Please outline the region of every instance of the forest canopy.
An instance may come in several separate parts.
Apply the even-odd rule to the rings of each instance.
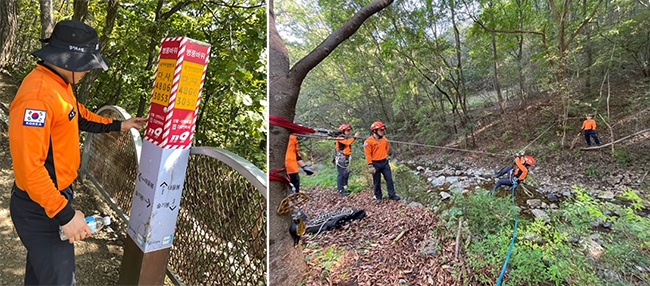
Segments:
[[[0,57],[0,68],[18,83],[34,66],[37,60],[30,54],[40,48],[44,30],[51,30],[56,22],[67,19],[80,20],[95,28],[99,34],[102,53],[110,62],[110,68],[107,72],[92,71],[77,87],[77,96],[91,111],[106,105],[119,105],[135,116],[145,115],[150,101],[153,81],[160,43],[163,38],[183,36],[211,44],[211,51],[193,145],[224,148],[245,158],[264,170],[266,169],[266,144],[267,124],[266,75],[267,71],[266,42],[266,4],[264,0],[200,1],[174,0],[104,1],[18,0],[0,2],[2,53]]]

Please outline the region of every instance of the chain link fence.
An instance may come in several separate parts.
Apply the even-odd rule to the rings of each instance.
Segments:
[[[233,153],[221,149],[206,147],[194,147],[191,151],[173,245],[168,266],[170,276],[177,284],[198,285],[266,285],[266,200],[267,188],[265,174],[251,163]],[[141,142],[140,136],[136,131],[129,133],[88,134],[84,146],[81,175],[92,181],[108,200],[110,205],[127,220],[135,187]],[[100,109],[97,114],[121,120],[131,117],[121,108],[112,106]]]

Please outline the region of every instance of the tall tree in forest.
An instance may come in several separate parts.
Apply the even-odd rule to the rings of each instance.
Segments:
[[[52,6],[52,0],[39,0],[40,13],[41,27],[41,38],[48,38],[50,35],[54,27],[54,22]]]
[[[10,58],[10,55],[16,42],[18,22],[17,16],[17,3],[14,1],[0,1],[0,69],[4,68]]]
[[[72,18],[73,20],[84,21],[88,15],[88,10],[89,0],[74,0],[73,5],[73,9],[74,13]]]
[[[108,41],[115,25],[116,19],[118,14],[119,6],[118,0],[108,0],[106,10],[105,25],[99,36],[100,48],[102,53],[104,53],[107,47]],[[85,104],[90,95],[90,91],[94,82],[102,71],[100,70],[92,70],[83,79],[80,87],[77,93],[77,97],[80,103]],[[74,4],[74,17],[79,17],[79,19],[83,19],[87,17],[88,9],[88,2],[84,0],[75,0]]]
[[[269,4],[269,91],[270,115],[277,116],[292,121],[295,115],[295,108],[301,85],[306,75],[344,41],[356,32],[366,19],[390,5],[394,0],[376,0],[363,7],[350,19],[330,35],[319,45],[307,55],[291,67],[287,48],[279,34],[276,26],[273,0]],[[286,188],[281,182],[270,183],[269,202],[269,260],[270,285],[296,285],[301,280],[303,271],[306,267],[302,253],[299,249],[294,248],[288,232],[291,222],[291,218],[287,216],[279,216],[275,211],[287,194]],[[269,166],[270,170],[280,169],[284,167],[285,152],[288,142],[289,130],[271,125],[269,132],[270,139]]]
[[[152,29],[162,24],[173,15],[180,10],[196,1],[188,0],[179,2],[169,9],[165,11],[163,11],[164,0],[159,0],[156,7],[154,21],[151,25]],[[149,57],[145,69],[147,71],[151,71],[154,66],[157,54],[156,48],[160,40],[158,35],[151,35],[151,38],[148,39],[148,49]],[[148,94],[141,94],[139,101],[138,108],[136,114],[137,117],[143,116],[145,107],[147,102]]]

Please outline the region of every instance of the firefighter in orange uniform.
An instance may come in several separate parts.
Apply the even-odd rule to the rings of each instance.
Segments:
[[[304,162],[300,154],[298,137],[294,135],[290,135],[289,139],[289,143],[287,149],[285,157],[285,166],[287,175],[290,177],[290,181],[295,192],[298,193],[300,189],[300,184],[299,169],[302,168],[304,172],[308,175],[312,175],[314,173],[310,166],[307,166]]]
[[[352,129],[350,125],[346,124],[342,124],[339,128],[339,132],[342,132],[337,138],[336,143],[335,164],[336,164],[338,173],[337,178],[337,187],[339,194],[343,196],[347,196],[350,194],[347,190],[350,172],[349,167],[350,160],[350,156],[352,151],[351,146],[356,139],[359,135],[358,131],[354,137],[349,137]]]
[[[126,131],[132,128],[142,128],[147,119],[133,118],[122,122],[94,114],[77,101],[73,87],[90,71],[96,69],[108,70],[108,62],[99,52],[99,42],[96,30],[80,21],[65,20],[57,23],[49,39],[42,40],[48,44],[32,54],[42,60],[23,80],[11,105],[9,131],[10,149],[15,177],[10,203],[10,214],[16,230],[27,251],[27,260],[24,281],[24,285],[75,285],[75,270],[74,243],[93,235],[82,212],[73,208],[74,194],[72,187],[80,165],[79,131],[95,132]],[[69,241],[61,241],[59,234],[60,228],[67,236]]]
[[[592,115],[588,114],[586,116],[586,120],[584,121],[581,129],[584,131],[584,135],[587,145],[587,146],[591,146],[591,138],[593,138],[596,145],[600,145],[600,141],[596,133],[596,123],[594,119],[592,119]]]
[[[388,189],[389,199],[398,201],[401,198],[396,194],[392,176],[392,172],[389,163],[388,156],[390,149],[389,141],[385,136],[385,125],[379,121],[375,121],[370,128],[372,134],[364,143],[364,149],[368,166],[369,172],[373,174],[374,196],[378,203],[384,198],[381,189],[381,176],[383,175],[386,181]]]
[[[513,165],[503,169],[496,174],[497,179],[498,178],[504,175],[508,176],[497,180],[496,184],[492,192],[496,191],[499,188],[504,185],[508,186],[512,186],[516,187],[520,183],[525,180],[529,172],[529,168],[535,165],[535,160],[533,156],[527,155],[523,155],[523,152],[516,154],[514,160]]]

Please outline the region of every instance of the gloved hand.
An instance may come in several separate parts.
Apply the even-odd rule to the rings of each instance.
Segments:
[[[368,167],[368,171],[370,174],[374,174],[376,171],[375,167],[371,164],[369,164]]]
[[[310,166],[305,165],[305,166],[302,167],[303,171],[309,176],[314,174],[314,172]]]

